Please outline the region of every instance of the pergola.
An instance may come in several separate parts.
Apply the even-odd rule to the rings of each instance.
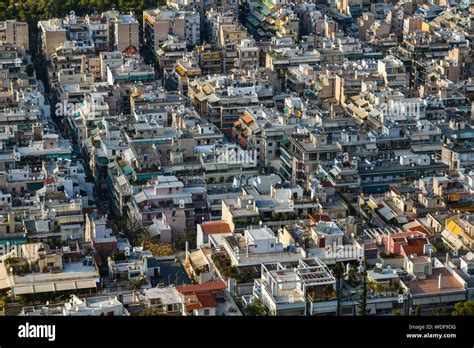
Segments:
[[[300,284],[303,294],[306,294],[306,287],[335,284],[335,279],[326,265],[319,258],[312,258],[306,260],[300,259],[296,267],[291,266],[287,267],[280,262],[276,263],[262,264],[262,277],[267,284],[269,289],[274,289],[275,286],[294,283],[295,284]]]

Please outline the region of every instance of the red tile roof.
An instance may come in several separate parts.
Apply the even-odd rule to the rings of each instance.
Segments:
[[[45,180],[45,184],[47,185],[52,184],[56,182],[56,179],[53,177],[49,177]]]
[[[410,232],[406,232],[394,233],[388,236],[389,238],[393,239],[403,237],[409,237],[413,235],[420,235],[422,234],[417,231],[408,231]]]
[[[122,51],[122,53],[131,55],[135,55],[139,53],[135,47],[131,46],[130,46],[126,48]]]
[[[212,294],[208,292],[198,292],[197,291],[196,296],[200,303],[202,309],[203,308],[217,308],[218,304],[213,294]]]
[[[187,303],[186,308],[188,312],[195,310],[193,309],[198,309],[202,308],[200,303],[198,302],[194,303],[188,304]]]
[[[329,216],[325,215],[312,214],[308,214],[309,217],[312,222],[318,222],[322,221],[329,222],[331,221],[331,218]]]
[[[411,254],[423,255],[424,251],[424,245],[428,243],[427,242],[425,238],[407,238],[407,245],[403,245],[403,249],[406,255],[413,255]]]
[[[209,234],[217,234],[228,233],[232,233],[231,227],[230,226],[227,222],[221,221],[213,221],[211,222],[206,222],[202,224],[201,223],[201,228],[204,234],[208,235]]]
[[[326,180],[321,180],[321,184],[323,187],[330,188],[334,187],[334,186],[330,181]]]
[[[193,293],[207,291],[217,291],[222,290],[226,288],[226,284],[225,283],[221,281],[222,282],[211,282],[200,284],[187,285],[177,286],[176,289],[179,292],[184,294],[189,293]]]
[[[408,230],[413,231],[419,232],[429,235],[431,235],[430,231],[427,230],[424,226],[420,225],[417,226],[413,227],[412,227]]]

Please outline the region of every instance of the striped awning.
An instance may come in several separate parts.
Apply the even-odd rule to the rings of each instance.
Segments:
[[[12,291],[14,296],[22,295],[27,294],[32,294],[50,292],[67,291],[71,290],[84,289],[90,289],[98,287],[95,279],[85,279],[83,280],[55,282],[35,284],[16,285],[12,286]]]
[[[176,69],[177,73],[178,72],[180,76],[184,76],[185,74],[185,70],[179,65],[177,65],[175,69]]]

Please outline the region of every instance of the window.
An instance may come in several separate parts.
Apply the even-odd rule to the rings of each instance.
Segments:
[[[207,316],[211,313],[210,312],[209,309],[204,309],[204,315]]]

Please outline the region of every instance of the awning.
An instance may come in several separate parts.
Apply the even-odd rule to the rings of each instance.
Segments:
[[[208,95],[212,93],[212,88],[208,85],[204,85],[202,88],[203,91]]]
[[[183,197],[179,198],[173,198],[173,203],[176,204],[189,204],[193,203],[192,198],[190,197]]]
[[[134,196],[134,198],[137,204],[139,204],[147,200],[147,198],[145,194],[143,193],[145,192],[142,192],[138,193],[138,194]]]
[[[96,279],[89,279],[87,280],[83,280],[77,281],[75,282],[77,287],[77,289],[81,289],[96,288],[97,284],[95,280]]]
[[[175,69],[176,69],[176,70],[179,74],[180,76],[184,76],[185,72],[185,70],[179,65],[177,65]]]
[[[430,138],[431,137],[427,134],[414,134],[411,136],[412,140],[429,140]]]
[[[201,250],[198,250],[198,251],[190,253],[190,257],[191,261],[194,266],[194,267],[199,269],[203,267],[208,265],[208,263],[204,255]]]
[[[449,201],[451,202],[455,202],[459,201],[459,195],[455,193],[451,193],[453,194],[449,194]]]
[[[213,103],[219,101],[219,99],[215,94],[211,94],[208,98],[209,103]]]
[[[271,2],[267,0],[263,0],[262,3],[262,4],[266,6],[267,8],[272,9],[274,6]]]
[[[263,7],[262,7],[260,11],[262,15],[267,16],[271,13],[270,12],[267,8]]]
[[[376,144],[374,143],[369,143],[365,145],[367,150],[376,150],[377,148]]]
[[[25,285],[21,286],[14,286],[12,289],[13,294],[14,296],[26,294],[30,294],[34,293],[34,287],[31,285]]]
[[[46,283],[48,284],[43,284],[33,285],[35,294],[36,293],[51,292],[53,292],[55,291],[55,283]]]
[[[353,110],[356,115],[360,118],[366,118],[368,115],[368,113],[364,110],[360,108],[356,107]]]
[[[251,116],[246,114],[247,115],[243,115],[242,118],[243,121],[248,124],[249,123],[253,121],[253,120]]]
[[[97,286],[95,279],[87,279],[83,280],[73,281],[53,282],[33,285],[34,284],[12,286],[12,289],[14,296],[29,294],[51,292],[66,291],[70,290],[85,289],[96,288]]]
[[[61,282],[56,284],[56,291],[64,291],[72,289],[75,289],[74,286],[75,285],[71,283],[73,282]]]
[[[201,102],[205,100],[206,98],[206,94],[201,92],[195,95],[195,97]]]

